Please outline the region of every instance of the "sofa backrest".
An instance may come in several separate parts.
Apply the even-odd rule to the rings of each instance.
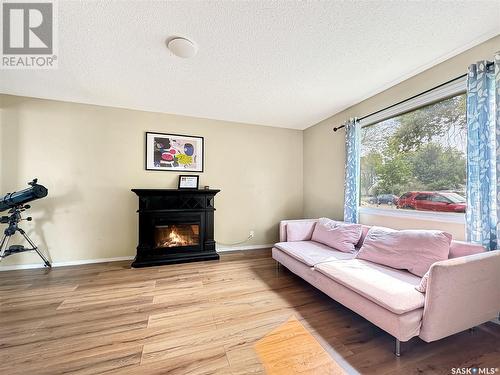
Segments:
[[[301,219],[299,220],[284,220],[280,222],[279,229],[279,238],[280,242],[286,242],[287,240],[287,229],[286,227],[287,223],[292,222],[296,223],[299,222],[306,222],[304,223],[316,222],[319,220],[317,219]]]
[[[453,240],[450,246],[450,251],[449,258],[456,258],[468,255],[478,254],[487,251],[482,245]]]
[[[467,243],[467,242],[453,240],[451,243],[450,248],[449,258],[456,258],[468,255],[478,254],[487,251],[484,247],[478,244]],[[303,219],[299,220],[284,220],[280,222],[279,229],[280,242],[287,242],[287,233],[286,226],[288,222],[317,222],[319,219]],[[361,238],[356,247],[359,248],[361,247],[368,231],[372,226],[363,225],[363,230]]]

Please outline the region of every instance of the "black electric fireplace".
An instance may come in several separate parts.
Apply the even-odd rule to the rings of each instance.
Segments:
[[[131,267],[141,267],[176,263],[220,259],[215,249],[214,232],[214,197],[221,190],[194,190],[172,189],[131,189],[139,198],[139,243],[137,247],[137,255]]]

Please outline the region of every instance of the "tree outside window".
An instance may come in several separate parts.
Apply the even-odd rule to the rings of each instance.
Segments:
[[[464,93],[389,119],[364,127],[361,132],[361,206],[452,212],[465,212],[466,152],[466,98]],[[429,196],[427,203],[420,199],[421,204],[416,204],[415,197],[421,193]],[[453,200],[447,197],[448,192],[459,196]]]

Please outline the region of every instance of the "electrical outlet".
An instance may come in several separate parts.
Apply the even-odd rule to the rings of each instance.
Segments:
[[[252,238],[254,237],[255,233],[254,229],[253,231],[252,229],[249,233],[249,237]]]

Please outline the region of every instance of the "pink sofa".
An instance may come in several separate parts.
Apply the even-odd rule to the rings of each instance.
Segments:
[[[422,278],[405,271],[354,258],[355,254],[341,252],[309,239],[291,242],[287,241],[287,223],[306,223],[317,222],[317,219],[281,221],[280,226],[280,242],[275,244],[272,250],[272,256],[276,261],[332,298],[370,321],[396,338],[396,355],[400,355],[400,341],[404,342],[416,336],[427,342],[434,341],[478,325],[495,318],[500,310],[500,251],[486,252],[482,246],[456,241],[451,242],[449,259],[434,263],[430,269],[426,294],[415,290]],[[363,236],[358,244],[359,248],[369,227],[363,226]]]

